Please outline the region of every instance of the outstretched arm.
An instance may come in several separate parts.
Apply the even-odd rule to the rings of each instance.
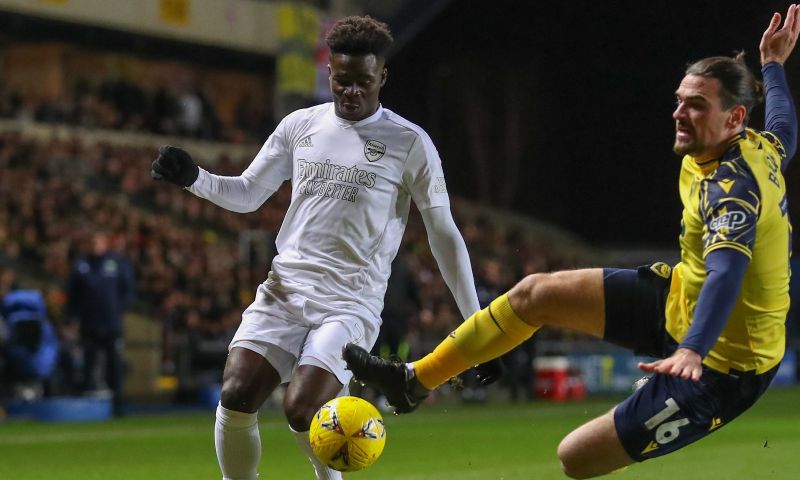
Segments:
[[[255,212],[278,188],[287,175],[282,170],[278,162],[270,162],[269,149],[270,141],[268,141],[248,168],[239,177],[217,176],[197,166],[189,153],[181,148],[173,146],[164,146],[160,147],[158,156],[151,165],[151,175],[153,179],[173,183],[228,210],[240,213]]]
[[[240,176],[236,177],[222,176],[211,174],[201,168],[196,181],[186,189],[194,194],[228,210],[240,213],[252,212],[259,208],[277,189],[259,185],[252,176],[246,171]]]
[[[766,121],[765,130],[770,132],[776,136],[784,148],[785,152],[782,161],[782,169],[785,170],[796,151],[797,143],[797,118],[793,100],[789,89],[784,70],[783,65],[793,50],[800,32],[800,7],[794,3],[788,9],[783,27],[779,29],[781,18],[779,13],[774,14],[768,27],[764,33],[759,46],[760,52],[766,99]]]
[[[221,176],[212,174],[197,166],[189,153],[181,148],[172,146],[162,146],[156,159],[152,164],[151,176],[156,180],[162,180],[177,184],[198,196],[229,210],[241,213],[254,212],[275,192],[284,181],[290,178],[292,173],[291,150],[286,137],[285,119],[269,137],[247,169],[239,176]]]
[[[477,294],[469,256],[465,243],[452,217],[449,207],[445,206],[439,206],[421,210],[421,214],[425,225],[433,255],[436,260],[442,275],[453,295],[463,318],[466,319],[480,309],[480,305]],[[482,385],[490,385],[503,376],[504,368],[501,359],[497,358],[476,366],[477,378]]]
[[[452,217],[449,207],[442,206],[420,210],[425,225],[432,253],[437,262],[443,278],[453,295],[462,317],[466,319],[480,308],[475,286],[469,255],[464,241]]]

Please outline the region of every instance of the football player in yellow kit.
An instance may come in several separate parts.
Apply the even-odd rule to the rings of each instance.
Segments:
[[[775,12],[760,44],[763,86],[746,67],[741,54],[735,58],[711,57],[690,64],[676,92],[674,151],[683,157],[679,187],[683,208],[680,240],[681,262],[672,268],[660,262],[640,269],[589,269],[530,275],[457,328],[430,355],[410,364],[394,363],[372,356],[353,344],[344,349],[345,361],[358,379],[383,391],[399,413],[413,411],[428,392],[455,374],[507,352],[545,325],[563,327],[587,333],[660,360],[639,365],[651,375],[647,383],[610,411],[567,434],[557,449],[564,472],[573,478],[589,478],[677,450],[722,427],[753,405],[769,385],[783,356],[785,339],[784,324],[789,305],[789,269],[790,233],[783,171],[796,150],[797,119],[783,68],[800,33],[799,7],[791,4],[781,29],[781,15]],[[766,131],[747,128],[749,114],[766,94]]]

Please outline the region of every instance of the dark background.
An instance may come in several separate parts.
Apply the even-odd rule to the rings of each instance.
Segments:
[[[432,137],[442,157],[450,194],[521,213],[558,225],[599,246],[676,248],[681,209],[677,187],[680,159],[672,153],[674,94],[688,62],[712,55],[731,55],[743,48],[752,71],[760,72],[758,43],[774,11],[784,14],[790,3],[781,1],[643,0],[602,1],[450,0],[405,0],[389,22],[397,37],[397,50],[389,60],[389,80],[382,93],[382,104],[423,127]],[[210,66],[272,73],[275,58],[0,12],[0,40],[61,39],[111,51],[135,50],[146,55],[199,62]],[[800,216],[800,166],[792,164],[787,173],[792,218]],[[800,92],[800,51],[787,61],[787,75],[793,92]],[[762,105],[753,112],[750,127],[763,127]]]
[[[688,62],[712,55],[732,55],[735,50],[744,49],[751,69],[760,72],[758,44],[774,10],[784,14],[789,3],[772,1],[680,1],[544,2],[497,0],[490,2],[452,1],[425,29],[389,61],[389,80],[382,96],[383,104],[429,131],[442,156],[451,194],[506,207],[559,225],[598,245],[629,245],[676,246],[681,210],[677,187],[680,159],[672,153],[674,94]],[[795,93],[800,87],[800,53],[796,52],[787,63],[787,75]],[[796,191],[799,167],[793,165],[787,176],[796,209],[800,204]],[[750,126],[763,127],[763,105],[755,110]]]

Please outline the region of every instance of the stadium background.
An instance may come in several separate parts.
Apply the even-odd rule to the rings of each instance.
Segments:
[[[102,398],[97,392],[84,397],[57,370],[45,381],[11,382],[4,373],[0,393],[7,415],[0,423],[0,445],[32,454],[0,469],[1,478],[40,478],[35,454],[48,449],[48,435],[78,443],[109,438],[158,444],[152,414],[165,415],[179,427],[163,437],[185,435],[203,469],[184,477],[215,475],[209,419],[202,414],[213,406],[226,345],[274,253],[272,244],[289,198],[285,187],[256,214],[233,214],[149,179],[149,165],[160,143],[185,145],[212,171],[238,175],[285,112],[326,99],[325,57],[319,41],[335,17],[368,12],[390,23],[397,41],[389,60],[389,79],[381,103],[428,130],[441,154],[456,217],[469,248],[481,294],[491,298],[527,273],[593,265],[633,266],[656,259],[675,262],[680,210],[675,182],[678,163],[671,151],[673,94],[688,60],[746,49],[751,68],[758,68],[758,42],[772,11],[786,11],[783,2],[556,2],[436,0],[342,0],[299,2],[236,0],[151,0],[94,2],[89,0],[0,0],[0,296],[18,287],[42,290],[63,353],[79,363],[81,351],[64,310],[66,278],[86,236],[99,229],[108,230],[137,273],[137,302],[126,318],[127,395],[130,415],[123,420],[67,427],[37,420],[31,405],[51,398]],[[515,467],[499,452],[471,478],[525,478],[532,461],[546,478],[558,478],[553,452],[557,433],[531,458],[514,452],[530,433],[514,430],[514,414],[546,424],[561,434],[623,395],[637,375],[631,355],[579,336],[547,330],[505,359],[510,371],[504,383],[485,391],[443,389],[423,420],[390,419],[388,456],[431,434],[412,430],[429,421],[446,431],[471,418],[493,430],[465,431],[455,444],[469,446],[474,435],[509,439],[498,449],[521,461]],[[416,359],[461,321],[431,257],[420,218],[414,215],[400,251],[418,293],[408,293],[408,337],[404,353]],[[778,382],[785,386],[769,404],[780,412],[795,400],[798,322],[790,312],[788,354]],[[120,461],[112,450],[97,478],[158,478]],[[266,433],[291,450],[274,398],[265,408]],[[799,205],[797,164],[786,173],[794,216]],[[392,457],[363,478],[395,478]],[[414,478],[435,478],[441,466],[432,458]],[[794,57],[786,65],[790,84],[796,92],[800,66]],[[299,455],[281,478],[301,478]],[[792,420],[789,416],[754,422],[755,429]],[[789,465],[776,446],[772,464]],[[439,446],[456,432],[430,440]],[[752,125],[762,122],[763,108],[754,114]],[[545,403],[541,397],[578,403]],[[759,436],[760,456],[768,444]],[[778,428],[776,438],[793,437]],[[540,365],[538,391],[534,366]]]

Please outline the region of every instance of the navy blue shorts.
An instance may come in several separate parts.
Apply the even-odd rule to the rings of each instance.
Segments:
[[[732,371],[727,375],[704,366],[701,380],[695,381],[659,374],[651,375],[645,384],[617,406],[614,415],[616,430],[623,446],[633,460],[642,461],[669,453],[696,441],[728,423],[754,404],[768,387],[777,370],[778,366],[762,374]],[[635,269],[604,269],[604,280],[606,325],[604,336],[605,340],[630,349],[638,354],[661,358],[669,357],[676,349],[678,344],[666,331],[664,309],[670,281],[670,268],[664,264],[655,264]]]

